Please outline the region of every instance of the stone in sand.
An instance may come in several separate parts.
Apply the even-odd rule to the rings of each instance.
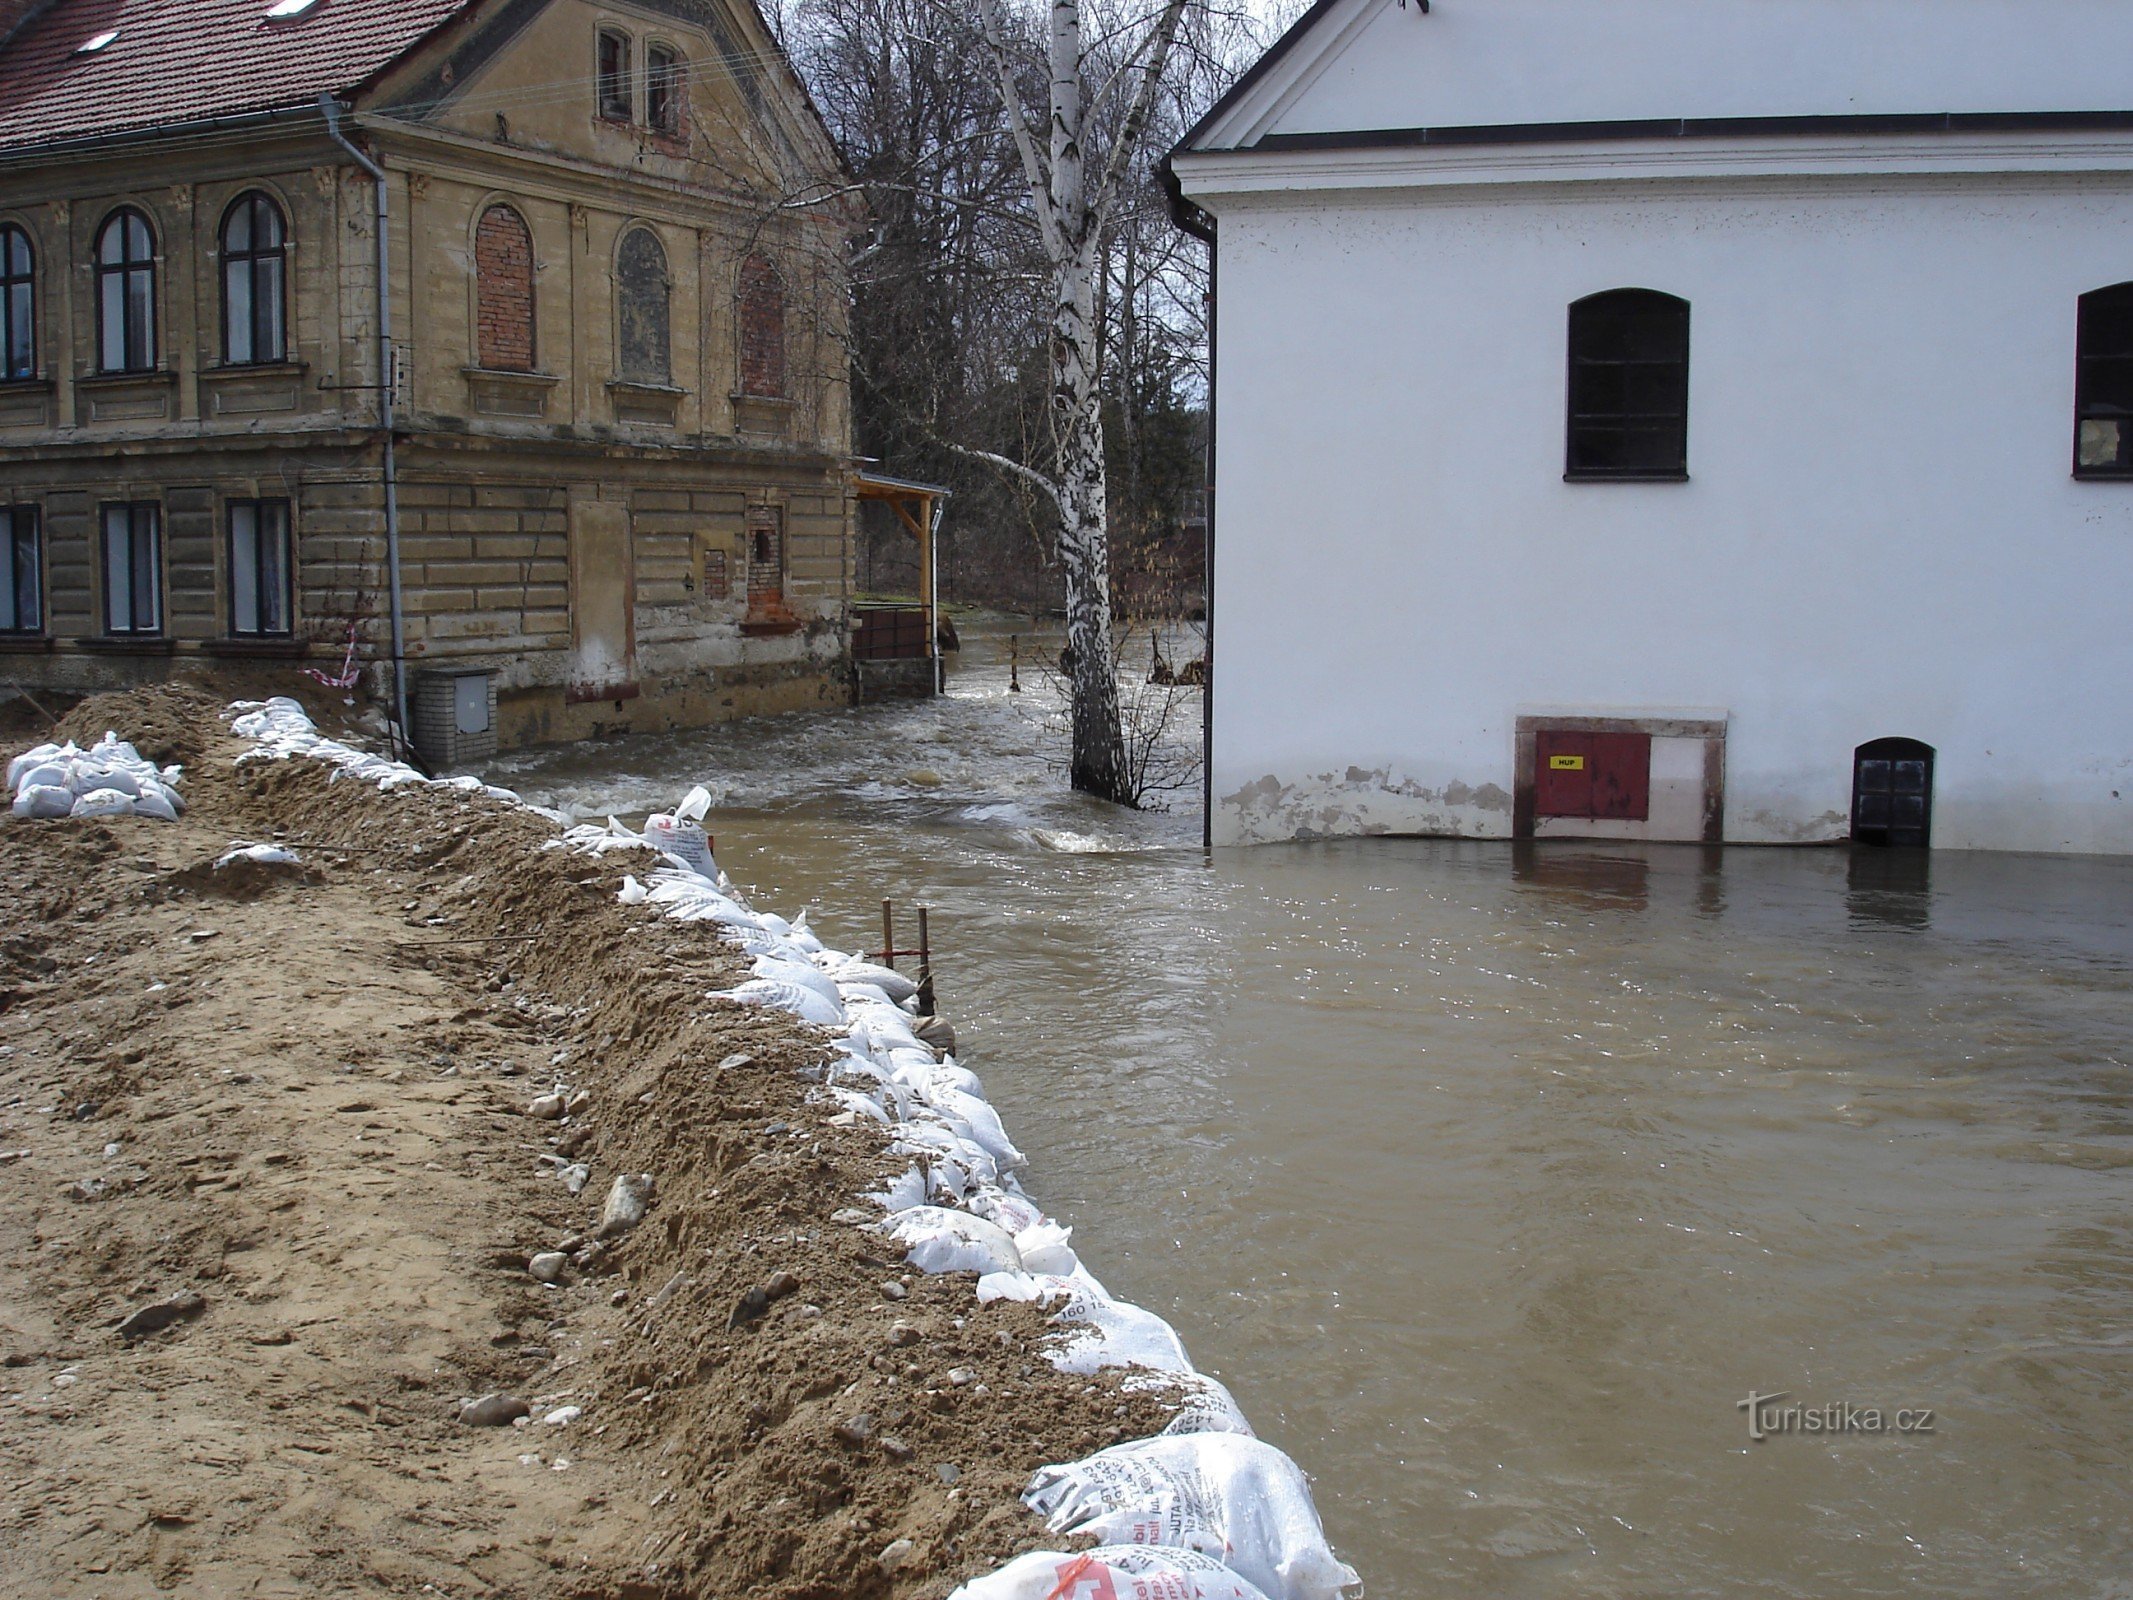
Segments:
[[[618,1237],[635,1227],[645,1216],[654,1189],[654,1179],[647,1173],[618,1175],[611,1187],[605,1203],[598,1233],[601,1239]]]
[[[459,1411],[459,1421],[465,1425],[485,1427],[506,1426],[519,1418],[529,1416],[532,1408],[524,1399],[510,1394],[498,1392],[488,1394],[467,1403]]]

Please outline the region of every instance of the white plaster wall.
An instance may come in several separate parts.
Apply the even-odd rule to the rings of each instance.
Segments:
[[[2127,109],[2129,96],[2125,64],[2133,55],[2133,8],[2118,0],[1434,0],[1428,12],[1390,0],[1353,0],[1319,37],[1356,29],[1351,43],[1314,72],[1296,62],[1217,130],[1226,143],[1261,133],[1660,118]]]
[[[1448,190],[1284,203],[1207,197],[1220,213],[1220,430],[1214,791],[1220,840],[1381,831],[1508,834],[1516,710],[1539,702],[1627,716],[1687,704],[1728,712],[1726,837],[1743,841],[1810,841],[1847,832],[1852,749],[1876,736],[1911,736],[1937,747],[1936,845],[2072,851],[2133,851],[2133,485],[2071,479],[2074,304],[2084,290],[2133,278],[2133,190],[2124,179],[1982,178]],[[1580,296],[1621,285],[1660,288],[1692,302],[1690,476],[1688,484],[1563,483],[1564,312]]]

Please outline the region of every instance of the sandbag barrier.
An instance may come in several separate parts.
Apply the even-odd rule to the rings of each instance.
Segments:
[[[806,923],[751,909],[716,864],[701,826],[711,797],[697,788],[670,814],[653,815],[641,835],[617,823],[571,826],[550,845],[600,857],[615,851],[650,852],[664,864],[625,878],[618,898],[675,920],[710,923],[751,958],[751,978],[707,997],[780,1010],[826,1031],[831,1059],[812,1071],[814,1094],[836,1124],[875,1123],[904,1170],[862,1197],[880,1212],[870,1226],[902,1247],[908,1264],[926,1273],[975,1273],[977,1299],[1031,1301],[1052,1312],[1044,1359],[1067,1374],[1129,1367],[1128,1386],[1157,1394],[1173,1411],[1163,1433],[1038,1470],[1021,1498],[1053,1534],[1095,1536],[1096,1549],[1032,1552],[958,1588],[949,1600],[1049,1600],[1102,1594],[1124,1600],[1339,1600],[1361,1581],[1328,1547],[1303,1473],[1285,1453],[1257,1439],[1226,1387],[1194,1369],[1175,1330],[1160,1316],[1112,1296],[1077,1257],[1069,1234],[1025,1193],[1017,1175],[1028,1161],[1008,1136],[977,1075],[921,1040],[914,1029],[917,983],[894,969],[824,945]],[[386,790],[408,783],[475,791],[523,807],[520,797],[469,778],[433,781],[398,763],[324,739],[293,700],[234,705],[233,731],[256,742],[244,759],[310,755]]]
[[[177,787],[183,774],[177,765],[158,768],[113,731],[109,732],[86,752],[71,742],[41,744],[10,761],[7,781],[13,794],[12,812],[16,817],[46,819],[141,815],[174,822],[185,808]]]

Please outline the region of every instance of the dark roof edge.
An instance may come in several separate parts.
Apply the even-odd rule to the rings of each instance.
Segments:
[[[1314,4],[1264,52],[1182,137],[1173,148],[1173,153],[1188,150],[1210,125],[1221,118],[1342,0],[1315,0]]]
[[[27,159],[45,160],[80,153],[105,151],[168,139],[193,138],[200,135],[281,122],[323,121],[314,99],[293,105],[172,123],[158,124],[131,130],[0,146],[0,166],[12,165]]]
[[[1674,139],[1902,135],[2071,131],[2133,131],[2133,111],[2113,111],[1845,114],[1530,123],[1268,134],[1251,146],[1192,153],[1218,155],[1289,151],[1343,150],[1643,141]]]

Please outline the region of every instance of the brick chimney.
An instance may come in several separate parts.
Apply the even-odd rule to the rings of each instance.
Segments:
[[[49,8],[54,0],[0,0],[0,46],[5,46],[20,29],[36,15]]]

